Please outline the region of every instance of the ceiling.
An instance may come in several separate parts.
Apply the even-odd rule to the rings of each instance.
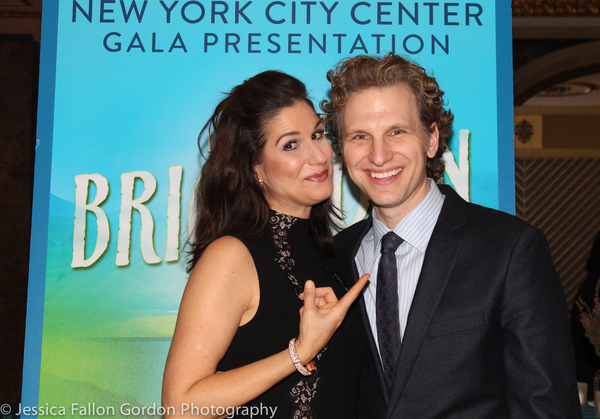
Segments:
[[[42,11],[42,0],[0,0],[0,16],[9,16],[13,17],[26,16],[40,16]]]

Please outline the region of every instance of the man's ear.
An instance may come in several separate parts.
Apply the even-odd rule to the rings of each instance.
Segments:
[[[429,158],[434,158],[437,153],[439,145],[439,132],[438,127],[436,122],[434,122],[431,127],[429,136],[429,140],[426,152]]]

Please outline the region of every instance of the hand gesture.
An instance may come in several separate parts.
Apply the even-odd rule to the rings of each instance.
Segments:
[[[300,324],[300,332],[296,346],[301,362],[305,364],[311,361],[328,342],[343,320],[349,308],[358,296],[366,284],[371,275],[365,273],[357,282],[339,301],[331,288],[321,288],[315,289],[314,283],[310,280],[306,281],[303,295],[304,305],[300,310],[301,319]]]

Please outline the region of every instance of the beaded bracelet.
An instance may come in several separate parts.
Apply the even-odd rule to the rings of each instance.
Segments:
[[[315,368],[311,360],[305,367],[301,362],[297,353],[295,345],[297,338],[292,338],[289,343],[289,351],[291,359],[293,363],[296,368],[303,376],[308,376],[314,373]]]

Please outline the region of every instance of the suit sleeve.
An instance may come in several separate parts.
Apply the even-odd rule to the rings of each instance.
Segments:
[[[564,294],[561,284],[553,264],[546,239],[540,231],[534,228],[528,228],[518,239],[512,252],[506,273],[506,277],[501,314],[502,335],[509,413],[511,418],[568,419],[581,417],[581,409],[578,398],[575,374],[575,366]]]

